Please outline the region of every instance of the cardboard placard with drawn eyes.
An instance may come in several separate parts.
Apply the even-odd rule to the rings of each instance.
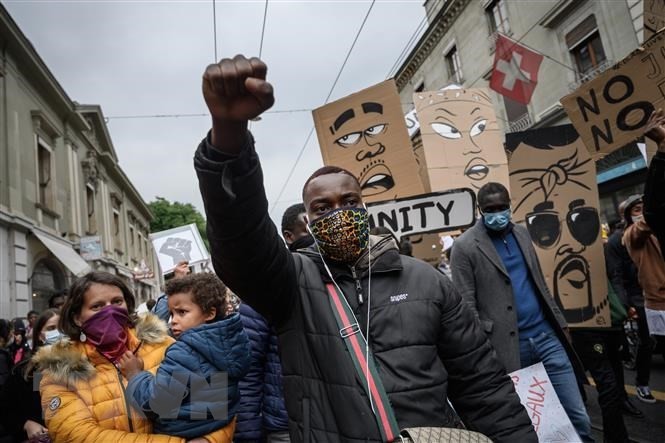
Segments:
[[[513,221],[526,225],[536,250],[548,287],[570,326],[581,327],[606,327],[610,325],[610,316],[607,298],[607,281],[599,212],[599,202],[595,164],[583,142],[572,125],[560,126],[507,134],[506,147],[511,153],[509,162]]]
[[[312,111],[324,164],[342,167],[352,172],[358,179],[361,185],[363,199],[367,202],[385,201],[424,193],[424,188],[419,176],[418,168],[404,118],[397,89],[393,80],[388,80],[321,107]]]
[[[422,91],[414,94],[414,101],[420,125],[425,160],[432,192],[465,187],[470,188],[477,192],[487,182],[499,182],[509,187],[507,159],[503,144],[503,135],[498,126],[496,115],[487,89],[477,88],[475,89],[450,89],[438,91]]]

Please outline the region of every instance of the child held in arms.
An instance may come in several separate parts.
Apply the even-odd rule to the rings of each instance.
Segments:
[[[235,312],[227,316],[225,307],[227,288],[214,274],[199,273],[172,280],[166,286],[169,309],[172,315],[171,330],[176,340],[166,351],[165,357],[154,376],[149,371],[143,371],[143,362],[129,351],[119,361],[120,370],[129,381],[127,387],[127,396],[135,402],[134,406],[153,421],[155,433],[172,435],[190,439],[195,439],[226,426],[234,419],[239,401],[238,381],[243,378],[250,365],[250,345],[239,315]]]

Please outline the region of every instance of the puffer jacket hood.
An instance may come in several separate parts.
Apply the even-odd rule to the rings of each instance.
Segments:
[[[40,369],[49,372],[53,381],[60,384],[73,383],[90,380],[95,374],[95,367],[79,347],[80,343],[75,342],[66,337],[54,344],[41,347],[32,359]],[[153,314],[146,314],[139,317],[135,323],[134,333],[129,335],[139,341],[148,344],[159,344],[169,339],[166,324]]]
[[[249,354],[249,342],[244,330],[240,315],[236,313],[227,318],[193,328],[184,332],[178,339],[190,347],[218,370],[227,373],[234,378],[242,378],[247,371],[250,360],[244,356]]]

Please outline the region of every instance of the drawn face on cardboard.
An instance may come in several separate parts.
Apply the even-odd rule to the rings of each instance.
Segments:
[[[334,142],[339,148],[351,151],[354,158],[363,167],[359,179],[363,196],[369,196],[386,192],[394,188],[395,183],[391,169],[385,162],[383,155],[386,151],[386,140],[390,140],[389,125],[383,117],[383,104],[376,102],[364,102],[357,106],[343,111],[335,120],[330,129],[331,134],[335,137]]]
[[[426,159],[433,191],[443,187],[470,187],[477,191],[486,183],[492,181],[508,184],[507,160],[491,100],[484,89],[454,89],[450,90],[416,93],[414,97],[418,116],[420,120]]]
[[[606,281],[601,235],[601,225],[598,210],[598,196],[595,172],[595,165],[578,136],[565,144],[543,148],[530,145],[528,140],[521,142],[513,152],[510,162],[514,220],[523,221],[528,230],[555,299],[569,323],[581,323],[591,320],[605,307]]]
[[[393,81],[386,81],[314,110],[313,114],[324,163],[342,167],[352,172],[361,184],[362,196],[367,202],[386,200],[420,194],[423,190],[423,184],[418,178],[418,167],[405,123],[398,93]]]

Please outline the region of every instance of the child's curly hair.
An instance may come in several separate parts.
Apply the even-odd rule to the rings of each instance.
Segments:
[[[223,282],[213,274],[209,273],[199,273],[195,274],[190,274],[181,278],[173,279],[167,283],[165,293],[169,296],[178,293],[190,293],[194,302],[199,306],[204,313],[210,313],[214,307],[217,316],[224,315],[227,288]]]

